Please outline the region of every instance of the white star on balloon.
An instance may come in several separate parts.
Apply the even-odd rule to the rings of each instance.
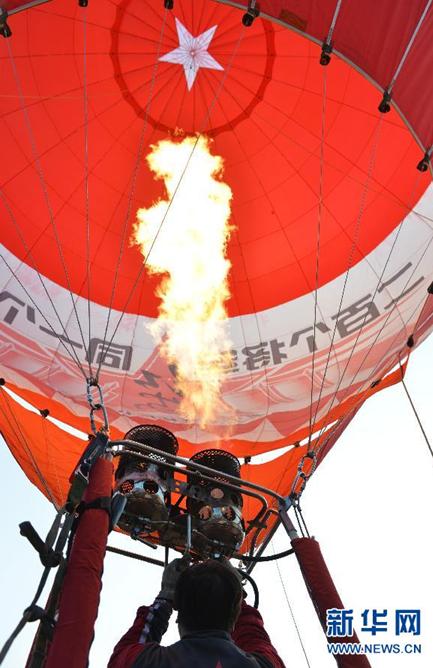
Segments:
[[[184,69],[188,90],[191,90],[196,78],[198,72],[200,68],[219,70],[225,70],[209,53],[208,49],[217,28],[216,25],[195,37],[191,34],[180,21],[176,18],[176,27],[179,40],[179,47],[160,57],[159,60],[165,62],[182,65]]]

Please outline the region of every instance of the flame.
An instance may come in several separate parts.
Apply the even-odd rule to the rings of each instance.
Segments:
[[[231,342],[226,331],[227,312],[224,304],[230,296],[227,277],[231,265],[226,256],[226,249],[231,230],[229,223],[232,194],[230,187],[220,180],[223,168],[222,157],[210,153],[209,140],[203,137],[189,137],[180,142],[166,140],[158,142],[147,157],[147,162],[157,178],[165,181],[168,199],[158,201],[148,209],[140,209],[137,214],[137,222],[134,232],[136,243],[140,245],[149,272],[153,274],[165,274],[156,293],[161,300],[158,318],[151,328],[152,334],[161,346],[161,353],[168,363],[175,365],[177,370],[176,388],[181,394],[180,413],[190,422],[198,422],[203,429],[223,413],[231,421],[231,409],[221,399],[221,387],[231,362]]]

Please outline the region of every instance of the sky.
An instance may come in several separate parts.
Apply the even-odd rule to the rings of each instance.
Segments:
[[[302,500],[303,512],[310,532],[319,541],[329,569],[346,608],[352,611],[361,642],[371,644],[421,644],[421,654],[375,654],[369,657],[372,668],[430,668],[433,664],[433,585],[431,571],[432,555],[433,461],[400,383],[374,395],[360,411],[308,484]],[[3,535],[0,554],[0,587],[2,604],[0,614],[1,644],[13,629],[33,597],[42,569],[36,553],[19,533],[18,524],[29,519],[41,535],[45,535],[53,519],[53,508],[37,489],[27,480],[2,442],[0,446],[2,473],[0,491],[0,506],[3,518]],[[337,665],[327,651],[326,640],[318,622],[294,557],[290,556],[279,561],[257,566],[254,572],[260,591],[260,609],[268,632],[288,668],[326,668]],[[101,668],[106,665],[113,647],[132,622],[138,605],[150,603],[159,590],[161,568],[108,553],[105,561],[101,602],[90,659],[90,668]],[[433,364],[433,336],[411,356],[406,382],[428,435],[433,442],[433,395],[431,383]],[[3,668],[18,668],[24,665],[36,626],[29,624],[16,641]],[[396,609],[419,610],[421,621],[420,635],[395,635],[394,618]],[[373,610],[386,614],[387,629],[373,636],[371,632],[361,630],[365,609],[369,626]],[[109,544],[149,554],[150,549],[137,545],[125,536],[110,534]],[[280,529],[268,550],[277,552],[289,547],[287,535]],[[169,644],[178,638],[174,615],[162,644]],[[150,556],[163,557],[152,550]]]

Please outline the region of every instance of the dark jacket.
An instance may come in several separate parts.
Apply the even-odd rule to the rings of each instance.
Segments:
[[[241,612],[232,635],[219,630],[197,632],[185,635],[179,641],[168,647],[161,647],[159,642],[167,629],[172,607],[167,601],[157,599],[152,606],[139,608],[133,625],[117,644],[109,661],[108,668],[285,668],[265,630],[260,612],[243,602]]]

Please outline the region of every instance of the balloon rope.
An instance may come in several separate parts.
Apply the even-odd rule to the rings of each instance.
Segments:
[[[381,283],[387,267],[395,248],[406,218],[404,218],[399,225],[389,253],[379,278],[372,297],[372,301],[380,289]],[[344,375],[364,327],[368,313],[366,313],[353,345],[349,358],[332,399],[331,404],[328,410],[328,416],[332,407],[341,384]],[[330,353],[329,351],[326,363],[319,395],[318,402],[316,409],[315,421],[319,407],[330,358]],[[431,242],[431,238],[429,243],[408,280],[403,290],[403,293],[420,263]],[[417,171],[416,177],[413,186],[409,200],[414,196],[421,172]],[[387,323],[391,314],[397,306],[396,302],[378,333],[380,335]],[[320,430],[319,439],[320,439],[329,423],[328,419]],[[359,372],[365,360],[365,357],[352,380],[351,385]],[[335,325],[331,341],[334,340],[336,329]],[[403,318],[401,318],[404,328],[407,329]],[[338,320],[338,315],[337,313],[336,324]],[[376,336],[374,343],[378,340]],[[378,368],[376,366],[374,371]]]
[[[300,532],[304,538],[306,535],[309,539],[311,537],[299,502],[299,499],[295,499],[293,503],[294,512],[300,529]]]
[[[243,26],[241,30],[237,41],[231,54],[229,62],[227,66],[216,90],[214,96],[200,125],[199,136],[206,131],[205,124],[209,121],[215,106],[223,89],[228,76],[231,71],[239,49],[244,37],[246,28]]]
[[[319,404],[324,385],[324,382],[326,378],[326,371],[329,365],[330,361],[330,355],[334,354],[335,357],[335,352],[333,353],[333,348],[331,348],[329,352],[324,378],[322,380],[320,391],[319,400]],[[416,178],[413,186],[412,193],[410,199],[415,191],[416,184],[420,176],[420,172],[418,170],[416,173]],[[318,311],[323,321],[324,317],[318,302]],[[266,119],[266,121],[274,130],[278,129],[269,122],[269,119]],[[379,285],[385,270],[385,267],[380,278],[377,274],[378,280]],[[264,188],[263,193],[265,197],[268,196]],[[259,175],[256,174],[256,177],[261,184]],[[290,239],[286,236],[288,242],[290,245]],[[299,264],[300,269],[302,272],[302,266],[303,265]],[[400,233],[400,230],[397,231],[397,237]],[[338,367],[338,359],[335,360]],[[329,339],[331,342],[331,335],[329,335]],[[282,232],[285,232],[282,226]],[[386,267],[389,261],[388,257],[388,261],[385,266]],[[251,165],[251,168],[254,169],[253,165]],[[242,254],[242,250],[240,247],[240,251]],[[335,335],[335,327],[334,329],[334,337]],[[306,280],[308,278],[304,275]],[[376,288],[375,293],[376,295],[377,290]],[[373,267],[370,268],[374,271]],[[425,215],[424,218],[428,218]],[[292,247],[292,253],[294,250]],[[249,282],[247,278],[248,286]],[[396,244],[397,239],[395,239]],[[294,253],[295,257],[297,255]],[[363,323],[362,327],[365,324]],[[314,420],[316,420],[316,416]],[[365,323],[365,317],[364,320]],[[317,410],[316,413],[317,416]],[[367,261],[368,263],[368,258]],[[259,326],[258,329],[259,331]]]
[[[371,382],[383,361],[379,361],[367,378],[358,390],[353,396],[354,401],[358,396],[359,399],[348,412],[345,417],[348,418],[355,414],[364,401],[363,395],[367,389],[365,385]],[[327,422],[324,426],[317,440],[316,449],[316,456],[319,456],[323,448],[332,436],[336,429],[340,426],[341,420],[338,420],[336,424],[327,431],[327,438],[320,443],[323,433],[327,426]],[[392,369],[396,363],[400,363],[400,358],[401,352],[396,354],[397,359],[393,358],[385,368],[381,372],[381,378],[385,377]],[[423,297],[408,317],[407,322],[410,322],[419,308],[424,306],[425,298]],[[393,339],[387,349],[382,356],[382,359],[387,357],[388,352],[392,349],[395,342],[399,335],[398,333]],[[380,334],[386,325],[385,322],[370,348],[371,350]],[[353,378],[358,374],[365,360],[369,353],[368,352]],[[433,239],[433,235],[428,245],[428,247]],[[391,317],[389,313],[387,320]],[[421,258],[417,265],[418,265],[422,258]]]
[[[300,632],[293,610],[291,605],[289,599],[279,565],[278,560],[276,560],[275,563],[285,598],[298,638],[308,667],[310,668],[310,663]],[[272,540],[271,542],[271,548],[275,556],[275,550]]]
[[[90,351],[91,343],[91,282],[90,259],[90,221],[89,198],[89,126],[88,103],[87,41],[87,17],[88,11],[82,12],[83,18],[83,97],[84,137],[84,180],[85,202],[86,240],[86,263],[87,285],[87,304],[88,326],[88,351]],[[93,376],[90,353],[87,355],[88,363],[89,377]]]
[[[322,110],[321,129],[320,152],[319,202],[318,203],[318,218],[317,231],[316,254],[315,280],[314,301],[313,341],[312,361],[311,370],[310,404],[309,415],[309,433],[308,448],[310,447],[313,427],[313,400],[314,390],[315,368],[316,335],[318,300],[319,275],[320,257],[320,248],[321,228],[323,213],[323,198],[324,156],[325,133],[326,113],[327,87],[327,67],[323,67],[323,74]],[[332,349],[332,340],[330,346],[330,352]]]
[[[256,112],[256,118],[258,115],[258,118],[270,126],[274,130],[281,130],[275,125],[270,122],[269,118],[263,119],[265,118],[261,119]],[[335,354],[333,347],[328,354],[334,356],[334,362],[338,368],[338,360],[335,356]],[[416,170],[416,180],[415,180],[411,196],[415,191],[415,185],[420,176],[420,172]],[[302,264],[298,262],[298,266],[306,281],[309,281],[303,270]],[[325,318],[320,307],[320,303],[319,302],[317,306],[322,322]],[[286,237],[288,243],[290,246],[290,240],[287,235],[283,226],[281,226],[281,231]],[[324,385],[324,381],[326,380],[326,371],[325,376],[322,381],[320,391],[320,398],[322,393]],[[297,146],[301,147],[301,144],[299,144],[292,138],[287,138]],[[374,266],[373,268],[366,257],[365,260],[369,265],[372,271],[375,273]],[[259,175],[255,174],[257,180],[261,183]],[[296,258],[296,253],[292,246],[291,250]],[[269,200],[266,191],[264,190],[263,194]],[[400,205],[403,203],[396,198],[397,203]],[[250,162],[250,167],[254,172],[254,167]],[[427,215],[422,216],[427,220],[430,220]],[[379,274],[375,274],[380,282],[382,275],[379,279]],[[328,358],[326,369],[331,361]],[[331,341],[331,334],[328,333],[329,341]],[[242,253],[242,249],[243,248],[239,247],[240,253]],[[317,414],[316,410],[316,415],[313,422],[315,422]],[[313,300],[315,295],[311,294]],[[253,117],[250,121],[254,121]],[[248,277],[247,282],[249,286]],[[326,166],[326,159],[325,161],[324,161]],[[319,402],[318,406],[321,403]],[[389,194],[392,195],[392,193]],[[399,232],[396,233],[399,234]],[[247,160],[247,156],[246,157]],[[286,157],[287,160],[287,156]]]
[[[295,517],[298,525],[299,533],[300,533],[302,537],[306,537],[306,536],[303,525],[301,523],[300,518],[297,507],[295,503],[292,503],[292,505],[294,512]]]
[[[165,9],[160,32],[155,62],[153,66],[151,79],[138,146],[136,158],[132,173],[126,213],[123,224],[120,248],[116,265],[107,318],[103,339],[103,343],[98,366],[95,378],[98,381],[102,365],[109,350],[126,309],[125,306],[107,346],[105,344],[112,313],[114,297],[124,250],[127,230],[132,208],[132,203],[135,192],[138,175],[144,148],[144,137],[148,126],[148,122],[159,63],[159,56],[160,54],[167,21],[167,14],[169,10]],[[128,304],[142,274],[144,267],[145,261],[141,268],[130,292],[126,303]]]
[[[386,90],[387,94],[392,93],[391,92],[403,67],[406,60],[413,45],[421,26],[425,19],[432,2],[432,0],[427,0],[427,1],[422,14],[410,38],[403,55],[397,67],[389,85]]]
[[[352,378],[349,384],[352,386],[379,337],[398,305],[398,300],[396,300],[393,305],[379,330]],[[370,383],[377,371],[381,366],[383,358],[386,358],[387,354],[393,347],[395,341],[401,334],[397,333],[392,340],[391,343],[369,375],[368,379],[366,379],[359,390],[355,393],[354,397],[356,397],[365,390],[366,383]],[[428,250],[433,240],[433,232],[431,237],[422,254],[414,268],[405,285],[400,296],[404,295],[407,287],[421,262],[424,256]],[[404,323],[405,330],[407,330],[407,324],[412,321],[413,317],[418,310],[425,303],[425,297],[422,297]],[[342,377],[338,384],[335,392],[328,412],[328,416],[333,405],[342,381]],[[317,441],[317,447],[319,447],[319,442],[329,421],[329,419],[322,428]],[[358,335],[350,354],[349,361],[357,344],[359,336]],[[387,369],[391,369],[395,364],[396,360],[391,362]],[[422,278],[414,284],[416,286]],[[347,369],[347,363],[345,369]]]
[[[403,369],[402,371],[402,377],[401,381],[405,392],[411,406],[420,428],[425,440],[430,453],[433,458],[433,450],[425,430],[422,423],[421,419],[417,411],[408,389],[404,380]]]
[[[297,255],[287,231],[278,215],[278,211],[275,211],[275,217],[279,224],[281,233],[283,234],[293,255],[297,260],[299,269],[305,281],[308,285],[309,279]],[[273,211],[273,204],[261,177],[257,172],[254,165],[249,159],[248,155],[239,141],[239,148],[243,153],[245,160],[249,162],[249,166],[262,189],[262,195],[267,201]],[[277,126],[270,121],[269,117],[263,118],[256,112],[255,115],[261,122],[270,126],[272,130],[283,134],[291,143],[305,150],[305,146],[296,141],[293,137],[289,137]],[[259,319],[257,313],[257,309],[253,307],[255,303],[248,276],[246,276],[246,280],[253,309],[253,314],[259,336],[259,340],[263,340],[260,331]],[[264,416],[268,415],[270,396],[267,366],[263,367],[264,380],[267,387],[267,391],[266,396],[268,403]],[[263,134],[263,127],[259,125],[253,116],[249,120],[256,125],[257,131]],[[289,162],[287,154],[279,152],[281,156],[294,170],[296,168]],[[246,266],[241,243],[238,243],[238,249],[243,261],[245,268]],[[317,305],[317,310],[322,320],[326,319],[318,302]],[[242,315],[241,318],[241,324],[243,337],[246,345],[247,343],[242,325]],[[272,144],[272,136],[266,135],[268,141]],[[260,439],[260,434],[256,434],[256,441]],[[314,302],[314,295],[310,293],[313,300]],[[224,114],[224,108],[220,109]],[[235,215],[233,211],[233,217],[235,220]],[[328,334],[330,341],[331,336]],[[232,296],[236,299],[236,295]],[[237,228],[234,232],[237,233]],[[338,366],[338,360],[336,362]]]
[[[175,198],[195,151],[206,123],[209,119],[212,111],[219,96],[226,79],[233,65],[233,62],[243,38],[245,28],[243,28],[233,50],[229,63],[225,71],[221,81],[209,106],[201,124],[201,129],[197,132],[197,136],[175,188],[172,196],[168,203],[167,207],[156,232],[148,251],[130,291],[121,314],[109,341],[105,354],[101,353],[99,364],[96,377],[98,379],[102,363],[105,356],[112,343],[123,318],[143,272],[150,254],[155,244]],[[104,341],[107,334],[108,324],[110,318],[112,303],[110,303],[110,309],[104,336]],[[120,257],[116,269],[115,283],[117,279],[117,273],[120,263]],[[144,132],[142,132],[141,145],[143,144]],[[129,219],[130,206],[129,205],[127,218]],[[125,233],[126,223],[123,229]],[[114,290],[111,296],[114,297]],[[139,164],[137,160],[137,169]]]
[[[35,166],[47,209],[50,223],[52,228],[57,248],[65,276],[67,285],[71,300],[73,309],[79,330],[84,349],[86,350],[86,345],[73,294],[68,270],[66,264],[56,224],[54,215],[41,162],[41,158],[37,146],[35,137],[28,112],[25,104],[24,95],[16,64],[14,59],[10,42],[12,41],[7,39],[7,48],[13,74],[19,97],[21,109],[24,119],[24,123],[27,129]]]
[[[399,225],[389,253],[379,278],[371,299],[373,302],[377,293],[381,288],[382,280],[392,255],[395,248],[406,218],[404,218]],[[345,372],[355,349],[364,327],[368,315],[367,311],[359,329],[348,360],[336,390],[337,393],[340,386]],[[331,352],[329,351],[326,362],[319,394],[314,421],[316,421],[317,413],[318,412],[323,389],[330,360],[330,356]],[[332,338],[332,343],[334,341],[336,326],[334,326]],[[338,315],[341,310],[341,300],[340,302],[340,307],[337,315],[336,324],[338,320]],[[335,393],[331,405],[327,412],[329,412],[335,399]],[[406,330],[406,326],[402,317],[401,319],[404,327]],[[322,434],[326,427],[321,429]],[[386,288],[386,283],[382,286]],[[379,331],[381,332],[383,328]]]
[[[385,91],[390,94],[402,69],[418,33],[430,7],[432,0],[427,0],[427,1],[422,14],[410,38],[403,55],[397,67],[389,85]],[[396,242],[401,230],[402,224],[404,223],[404,219],[400,225],[391,250],[372,299],[373,299],[378,289],[385,270]],[[359,330],[355,345],[358,340],[368,314],[366,314],[360,330]],[[319,397],[319,401],[317,405],[315,419],[319,408],[321,394],[323,386],[324,378],[323,379],[321,390]],[[327,369],[329,359],[329,355],[326,366]]]
[[[371,299],[373,301],[378,291],[386,287],[386,283],[381,288],[382,280],[395,248],[402,229],[406,220],[406,216],[400,223],[393,241],[388,255],[380,275]],[[326,362],[315,413],[314,422],[316,421],[323,389],[330,360],[331,349],[328,354]],[[351,357],[364,327],[368,314],[366,313],[358,332],[350,357]],[[420,172],[417,171],[411,193],[407,201],[411,201],[416,191],[418,182],[420,177]],[[340,305],[336,319],[336,323],[332,334],[331,347],[332,347],[334,341],[338,316],[341,310],[342,300],[340,300]],[[346,369],[344,369],[343,376]],[[402,318],[403,326],[404,322]]]
[[[262,342],[261,331],[254,296],[247,274],[245,258],[239,236],[239,227],[236,223],[236,219],[235,212],[232,212],[233,228],[233,233],[236,237],[239,254],[242,261],[244,274],[247,278],[246,279],[248,290],[248,295],[252,305],[253,316],[257,330],[258,336],[258,340]],[[245,349],[248,345],[244,317],[241,312],[237,292],[234,290],[232,297],[236,304],[236,312],[238,316],[241,335]],[[265,418],[269,413],[270,399],[269,386],[266,366],[263,368],[265,381],[267,390],[266,395],[267,405],[262,414]],[[253,368],[247,370],[249,373],[249,381],[252,388],[254,384]],[[255,437],[255,444],[259,441],[263,430],[263,426],[261,431],[258,430]],[[242,468],[245,472],[249,471],[250,466],[246,465]],[[247,497],[247,506],[249,503],[249,497]],[[265,425],[263,420],[262,425]]]
[[[310,478],[316,467],[317,458],[320,454],[323,448],[327,443],[341,423],[339,419],[335,425],[327,430],[330,420],[330,412],[341,384],[341,378],[333,397],[330,408],[328,410],[327,419],[321,429],[315,445],[315,462],[309,476]],[[396,340],[401,335],[397,333],[375,367],[353,396],[354,401],[358,396],[359,399],[347,414],[347,418],[355,414],[364,400],[363,395],[367,389],[365,386],[374,378],[377,371],[382,366],[382,361],[392,349]],[[370,353],[392,314],[397,306],[397,300],[385,320],[356,372],[352,378],[350,385],[352,385],[356,377],[359,373],[363,365]],[[433,240],[433,233],[428,243],[412,272],[405,285],[400,296],[404,295],[407,287]],[[404,328],[407,330],[407,324],[412,321],[413,317],[421,306],[421,312],[425,301],[423,296],[406,320],[406,322],[402,319]],[[398,360],[392,359],[389,363],[386,368],[381,370],[381,377],[385,377],[399,359],[400,353],[398,353]],[[355,347],[359,337],[357,337],[351,352],[351,357]],[[415,333],[420,316],[419,316],[413,333]],[[326,439],[322,438],[326,430]]]
[[[57,333],[40,308],[20,279],[3,254],[0,253],[0,256],[8,268],[11,274],[20,286],[35,308],[44,320],[52,334],[59,342],[58,347],[63,346],[66,352],[73,362],[77,364],[79,370],[82,374],[84,378],[86,377],[82,365],[74,348],[74,344],[69,337],[52,299],[51,298],[42,277],[35,266],[40,281],[58,319],[63,332],[63,336],[61,336]],[[65,341],[69,343],[71,347],[71,350],[66,346]]]
[[[338,16],[339,15],[342,3],[342,0],[337,0],[336,5],[331,23],[327,37],[326,42],[329,45],[331,45],[333,33],[334,31]]]
[[[352,239],[352,243],[349,255],[347,269],[345,275],[339,303],[337,315],[336,315],[329,349],[322,378],[314,416],[314,423],[316,422],[327,372],[336,334],[338,321],[342,308],[345,294],[353,261],[354,254],[357,244],[362,219],[366,204],[367,196],[377,155],[377,150],[379,143],[379,139],[383,116],[381,115],[376,127],[375,136],[370,155],[369,164],[366,179],[362,190],[360,204],[354,232]],[[355,348],[353,347],[350,355],[343,370],[338,386],[337,391],[341,383]],[[311,425],[310,423],[310,440],[311,438]],[[337,397],[335,393],[333,400]]]

